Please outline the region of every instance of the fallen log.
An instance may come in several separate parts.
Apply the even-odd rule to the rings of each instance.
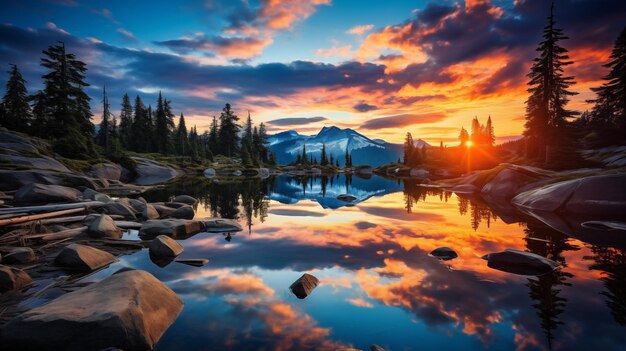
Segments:
[[[71,209],[82,208],[87,208],[100,207],[104,205],[104,203],[99,201],[89,201],[87,202],[82,202],[62,204],[32,206],[18,207],[4,208],[0,209],[0,215],[13,213],[24,212],[39,212],[54,211]]]
[[[64,239],[69,237],[73,237],[79,235],[84,232],[85,232],[87,227],[81,227],[79,228],[75,228],[57,232],[55,233],[39,234],[31,235],[27,235],[20,237],[26,240],[31,240],[36,239],[44,241],[48,241]]]
[[[141,228],[142,224],[143,223],[139,223],[130,221],[115,221],[115,225],[120,228],[129,229],[137,229]]]
[[[63,216],[63,215],[76,213],[84,211],[84,208],[76,208],[74,209],[70,209],[59,211],[44,213],[35,215],[31,215],[20,217],[0,220],[0,226],[29,222],[33,221],[47,218]]]
[[[82,215],[80,216],[73,216],[57,218],[52,218],[40,220],[38,222],[39,224],[44,225],[56,224],[65,223],[80,222],[84,220],[88,215]],[[123,219],[125,216],[117,215],[109,215],[113,219]],[[31,223],[26,223],[15,224],[11,226],[25,226]],[[82,210],[81,208],[76,210]]]

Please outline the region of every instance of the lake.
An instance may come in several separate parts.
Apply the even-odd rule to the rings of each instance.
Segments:
[[[373,343],[388,350],[559,350],[626,350],[626,254],[620,245],[593,245],[572,238],[510,209],[493,209],[478,199],[467,199],[451,193],[422,187],[415,181],[341,175],[333,177],[297,178],[287,176],[236,181],[196,179],[146,194],[147,201],[164,201],[174,194],[189,194],[199,199],[196,218],[218,216],[238,219],[245,231],[230,234],[202,233],[179,242],[186,248],[181,258],[208,258],[211,262],[200,268],[173,262],[161,268],[151,261],[146,250],[120,258],[120,262],[88,279],[98,279],[124,266],[147,270],[173,289],[184,301],[184,309],[159,342],[156,350],[332,350],[348,346],[367,351]],[[539,277],[517,275],[489,268],[481,256],[509,248],[529,251],[559,262],[563,268]],[[321,282],[306,299],[297,299],[288,287],[305,272],[316,276]],[[443,245],[454,249],[460,257],[449,261],[438,261],[427,253]],[[352,204],[335,199],[341,193],[358,197]],[[126,235],[135,239],[136,231]]]

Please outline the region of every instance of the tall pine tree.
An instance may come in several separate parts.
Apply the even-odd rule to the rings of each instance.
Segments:
[[[235,155],[239,152],[239,126],[236,122],[240,119],[233,111],[230,104],[227,103],[220,114],[220,123],[218,133],[219,145],[218,143],[220,153],[226,156],[231,157]]]
[[[122,102],[120,114],[119,135],[122,145],[126,148],[130,149],[132,144],[132,139],[133,113],[133,109],[128,94],[125,93],[123,97]]]
[[[18,69],[17,65],[13,64],[9,72],[9,79],[6,85],[6,92],[0,104],[0,125],[12,130],[23,132],[29,130],[30,125],[32,118],[32,112],[29,103],[29,99],[25,85],[26,83]]]
[[[190,154],[189,146],[189,142],[187,130],[185,122],[184,115],[181,113],[177,130],[175,136],[175,144],[176,150],[179,155],[186,155]]]
[[[111,129],[109,117],[111,116],[110,110],[110,106],[108,102],[108,98],[106,92],[106,87],[103,87],[103,98],[102,102],[103,106],[102,118],[102,122],[100,123],[98,132],[96,136],[96,140],[97,144],[106,149],[109,145],[109,137],[111,133]]]

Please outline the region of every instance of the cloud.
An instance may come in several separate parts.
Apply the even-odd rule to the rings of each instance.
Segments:
[[[70,33],[61,28],[60,28],[53,22],[47,22],[46,25],[49,29],[53,30],[66,35],[70,35]]]
[[[132,41],[137,41],[137,40],[133,33],[129,31],[122,28],[118,28],[117,31],[119,33],[126,39]]]
[[[177,39],[162,41],[156,41],[155,44],[164,46],[175,52],[184,54],[196,51],[206,51],[231,58],[241,59],[251,58],[259,55],[266,46],[272,43],[272,38],[240,37],[208,36],[204,34],[199,34],[192,37],[185,37]]]
[[[305,125],[309,124],[324,121],[328,118],[320,116],[314,117],[293,117],[277,119],[268,121],[267,124],[277,126]]]
[[[435,112],[437,113],[413,114],[403,114],[390,116],[371,119],[362,124],[359,128],[368,129],[378,129],[391,128],[404,127],[417,124],[432,123],[442,121],[447,116],[443,113]]]
[[[359,104],[354,105],[354,109],[359,112],[367,112],[379,109],[376,106],[368,104],[364,102],[357,103]]]
[[[353,54],[351,45],[346,45],[344,46],[327,48],[325,49],[320,49],[316,50],[315,55],[321,57],[328,57],[347,58],[352,57]]]
[[[372,24],[369,24],[365,25],[361,25],[355,26],[346,31],[346,34],[361,35],[366,34],[364,33],[368,32],[373,29],[374,26]]]

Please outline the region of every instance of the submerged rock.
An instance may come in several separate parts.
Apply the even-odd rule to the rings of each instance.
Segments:
[[[97,238],[110,238],[117,239],[121,238],[122,234],[122,230],[116,226],[115,222],[109,215],[103,214],[94,218],[88,226],[87,230],[87,234],[92,237]]]
[[[240,224],[234,220],[221,218],[215,218],[213,219],[207,219],[203,221],[204,225],[204,230],[207,232],[219,233],[226,232],[235,232],[243,230]]]
[[[44,305],[32,309],[11,320],[3,329],[0,336],[4,348],[14,350],[49,349],[52,344],[55,349],[72,350],[97,350],[109,347],[114,347],[125,350],[144,350],[153,349],[163,334],[174,321],[182,309],[182,301],[175,293],[148,272],[137,270],[130,270],[117,273],[101,281],[64,295]]]
[[[175,262],[190,265],[190,266],[201,267],[207,264],[210,261],[207,259],[176,259]]]
[[[551,272],[559,267],[558,263],[542,256],[533,253],[512,249],[506,249],[508,250],[488,254],[482,257],[487,260],[489,267],[506,272],[522,275],[532,275],[536,276],[545,274]]]
[[[198,200],[188,195],[179,195],[174,198],[174,202],[187,204],[190,205],[195,205],[198,201]]]
[[[32,283],[32,280],[28,274],[22,270],[7,266],[3,265],[0,265],[0,293],[2,293],[13,290],[18,290],[23,288],[27,286]]]
[[[156,161],[137,157],[132,158],[137,162],[135,168],[137,176],[134,182],[138,185],[151,185],[164,183],[178,176],[178,172],[172,168],[164,165]]]
[[[109,253],[99,249],[84,245],[76,244],[70,244],[61,250],[54,260],[55,265],[66,269],[84,272],[90,272],[108,265],[117,261],[117,258]]]
[[[338,200],[346,202],[352,202],[356,200],[358,198],[352,195],[346,194],[341,194],[336,197]]]
[[[3,263],[12,264],[27,264],[35,262],[37,258],[32,248],[26,247],[19,247],[12,249],[9,253],[5,255],[3,259]]]
[[[183,252],[183,247],[173,239],[165,235],[160,235],[153,239],[149,246],[148,245],[150,255],[156,257],[167,257],[169,258],[178,256],[179,254]]]
[[[179,219],[193,219],[195,215],[195,212],[191,206],[182,206],[177,209],[171,213],[170,212],[169,217]]]
[[[14,196],[13,201],[17,204],[23,205],[28,204],[34,205],[39,204],[57,203],[64,202],[76,202],[80,200],[82,195],[81,192],[73,188],[57,185],[47,185],[36,183],[25,185],[18,189]]]
[[[455,251],[448,247],[440,247],[430,252],[429,255],[438,259],[443,260],[451,260],[458,257],[458,255]]]
[[[299,299],[303,299],[310,295],[312,291],[316,288],[319,283],[318,279],[312,275],[305,273],[297,280],[290,286],[290,289],[295,296]]]
[[[159,214],[160,218],[165,218],[175,211],[175,209],[171,207],[165,206],[167,205],[157,204],[151,204]]]
[[[210,178],[212,178],[216,176],[216,172],[215,169],[211,168],[206,168],[203,173],[205,177]]]
[[[149,220],[143,223],[139,231],[140,236],[147,237],[155,237],[161,235],[166,235],[173,238],[179,238],[184,239],[200,232],[204,229],[202,221],[177,219],[162,219],[160,220]]]

